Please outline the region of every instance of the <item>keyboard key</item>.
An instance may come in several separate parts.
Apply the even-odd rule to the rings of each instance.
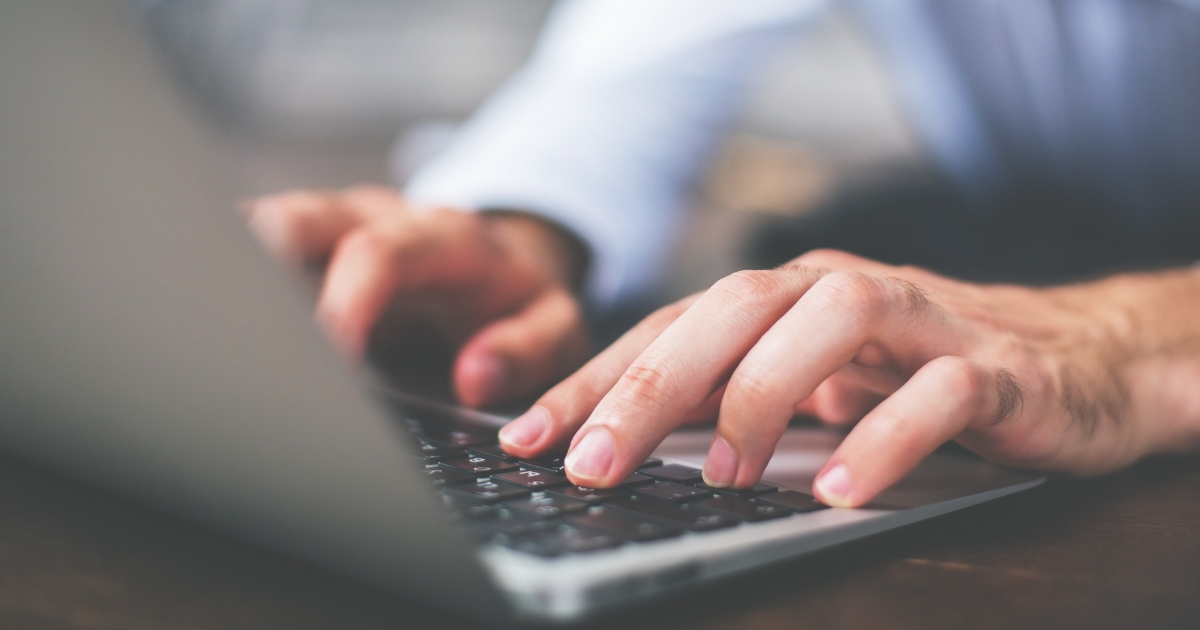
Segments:
[[[641,473],[661,480],[690,485],[702,481],[701,470],[677,464],[669,464],[646,468],[640,470]]]
[[[638,473],[633,473],[619,484],[618,484],[617,488],[627,488],[654,483],[655,480],[651,477]]]
[[[633,492],[637,495],[657,499],[663,499],[674,502],[683,502],[705,498],[712,495],[709,491],[696,487],[670,482],[658,481],[652,484],[634,487]]]
[[[445,461],[440,465],[450,467],[482,477],[517,470],[518,464],[491,457],[479,455]]]
[[[493,476],[498,479],[516,484],[535,490],[539,490],[550,487],[570,484],[566,477],[536,470],[516,470],[499,474]]]
[[[534,515],[499,509],[491,517],[460,521],[459,525],[465,529],[476,540],[487,541],[499,536],[513,536],[544,529],[554,528],[558,522],[541,520]]]
[[[545,471],[554,474],[564,474],[564,466],[563,457],[559,456],[554,457],[548,457],[525,460],[520,460],[520,464],[522,468]]]
[[[661,459],[651,457],[646,459],[639,467],[639,469],[643,469],[653,467],[661,466],[663,463]]]
[[[626,512],[645,518],[652,518],[667,522],[673,526],[680,527],[693,531],[705,531],[735,526],[744,520],[730,514],[690,504],[678,504],[655,500],[639,499],[637,497],[625,500],[615,501],[605,506],[608,511]]]
[[[453,499],[461,501],[479,503],[495,503],[503,500],[514,499],[530,495],[531,491],[526,488],[505,482],[488,479],[477,479],[475,483],[465,483],[444,486],[441,491]]]
[[[769,493],[776,492],[779,488],[763,483],[759,483],[749,488],[742,489],[724,488],[716,488],[702,482],[694,485],[701,488],[715,493],[736,496],[743,498],[750,498]]]
[[[819,503],[810,495],[796,491],[790,490],[786,490],[757,497],[755,501],[772,505],[778,505],[796,512],[809,512],[828,508],[829,506]]]
[[[517,458],[506,453],[499,444],[480,444],[467,447],[467,450],[473,454],[486,456],[504,460],[510,462],[516,462]]]
[[[437,464],[442,461],[459,458],[466,456],[466,452],[460,449],[452,447],[448,445],[440,446],[434,444],[427,441],[421,441],[413,451],[414,456],[424,460],[427,465]]]
[[[434,468],[427,468],[421,471],[424,476],[437,487],[462,483],[476,480],[475,475],[457,469],[447,468],[439,466]]]
[[[660,519],[650,518],[632,511],[611,509],[607,505],[590,509],[586,512],[567,516],[565,520],[571,524],[595,528],[611,533],[624,539],[636,542],[642,542],[672,537],[682,534],[683,529],[679,526],[664,522]]]
[[[548,496],[560,496],[571,499],[580,500],[590,505],[597,505],[605,502],[630,496],[629,489],[620,488],[616,489],[594,489],[574,486],[551,487],[545,491]]]
[[[752,498],[744,498],[731,495],[716,494],[712,497],[693,502],[687,505],[710,509],[746,521],[755,522],[787,516],[794,512],[781,506],[762,503]]]
[[[424,436],[428,439],[447,444],[456,447],[466,447],[497,442],[494,434],[489,435],[482,429],[478,431],[469,431],[453,427],[432,425],[426,424]]]
[[[505,543],[511,549],[546,557],[552,557],[570,553],[583,553],[615,547],[625,543],[624,539],[603,530],[564,523],[555,527],[542,529],[509,538]]]
[[[565,514],[586,510],[589,506],[586,502],[559,496],[552,496],[543,494],[517,499],[509,500],[499,504],[510,510],[532,513],[539,518],[553,518]]]

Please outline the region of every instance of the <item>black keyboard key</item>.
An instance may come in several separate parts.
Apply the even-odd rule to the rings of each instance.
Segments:
[[[518,464],[491,457],[474,455],[473,456],[445,461],[440,465],[450,467],[482,477],[517,470]]]
[[[598,529],[611,533],[624,539],[636,542],[642,542],[672,537],[682,534],[683,529],[679,526],[668,523],[656,518],[650,518],[632,511],[611,509],[607,505],[590,509],[584,513],[569,515],[565,520],[569,523]]]
[[[624,539],[603,530],[564,523],[554,527],[541,529],[520,535],[506,538],[505,545],[510,548],[527,553],[548,557],[552,557],[572,553],[583,553],[615,547],[625,543]]]
[[[705,498],[712,495],[709,491],[693,486],[663,481],[658,481],[652,484],[639,486],[632,489],[636,495],[675,502],[683,502]]]
[[[495,478],[523,486],[535,490],[539,490],[554,486],[569,485],[569,481],[566,477],[536,470],[516,470],[494,475]]]
[[[755,522],[788,516],[794,512],[779,505],[774,505],[760,502],[752,498],[744,498],[731,495],[716,494],[715,496],[697,501],[687,505],[710,509],[746,521]]]
[[[744,520],[730,514],[690,504],[677,504],[654,500],[641,499],[634,498],[612,502],[604,507],[610,511],[622,511],[645,518],[659,519],[676,527],[682,527],[691,531],[706,531],[735,526]]]
[[[546,521],[526,513],[519,513],[503,509],[499,509],[490,517],[460,521],[460,525],[476,540],[487,541],[499,536],[509,537],[539,530],[552,528],[558,523],[553,521]]]
[[[688,485],[696,483],[702,480],[701,470],[677,464],[668,464],[642,469],[638,472],[658,479]]]
[[[411,433],[418,436],[424,432],[424,426],[418,419],[411,417],[401,417],[400,421],[409,431]]]
[[[694,485],[701,488],[715,493],[736,496],[743,498],[750,498],[769,493],[776,492],[779,488],[763,483],[759,483],[749,488],[740,489],[728,488],[716,488],[702,482]]]
[[[646,459],[639,467],[639,469],[643,469],[653,467],[661,466],[663,463],[661,459],[651,457]]]
[[[510,462],[517,462],[517,458],[506,453],[499,444],[480,444],[467,447],[467,450],[473,454],[486,456],[504,460]]]
[[[491,443],[496,443],[496,435],[486,433],[484,429],[476,431],[469,431],[454,427],[433,425],[426,423],[423,436],[427,439],[457,447],[466,447]]]
[[[476,475],[455,469],[438,466],[433,468],[427,468],[421,471],[424,476],[432,483],[436,486],[452,485],[476,480]]]
[[[580,500],[590,505],[597,505],[608,501],[630,497],[630,490],[622,488],[614,489],[594,489],[574,486],[551,487],[545,491],[548,496],[560,496],[571,499]]]
[[[560,475],[564,473],[565,464],[562,456],[556,457],[548,457],[525,460],[520,460],[519,462],[522,468],[534,470],[539,470]]]
[[[552,496],[544,494],[540,494],[523,498],[505,501],[499,505],[511,510],[530,513],[540,518],[553,518],[565,514],[586,510],[589,506],[586,502],[559,496]]]
[[[786,490],[757,497],[756,501],[763,503],[774,505],[778,505],[796,512],[809,512],[828,508],[829,506],[818,502],[810,495],[801,492],[790,490]]]
[[[651,477],[638,473],[633,473],[619,484],[618,484],[617,488],[627,488],[654,483],[655,480]]]
[[[493,503],[505,500],[518,498],[530,495],[531,491],[526,488],[505,482],[488,479],[479,479],[474,483],[465,483],[444,486],[441,491],[453,499],[470,503]]]
[[[436,464],[442,461],[459,458],[466,456],[466,452],[460,449],[447,445],[437,445],[428,441],[420,441],[415,449],[413,449],[413,454],[424,461],[428,465]]]

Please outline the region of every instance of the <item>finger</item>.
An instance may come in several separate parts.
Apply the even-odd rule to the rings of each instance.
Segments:
[[[453,379],[460,400],[468,406],[478,406],[498,403],[528,394],[557,378],[564,376],[586,359],[588,343],[581,310],[576,299],[567,290],[553,290],[545,293],[516,314],[487,325],[472,337],[461,349],[456,360]]]
[[[861,506],[908,473],[925,457],[979,418],[992,422],[1013,411],[1013,406],[1000,403],[996,379],[1006,372],[990,371],[973,361],[958,357],[946,356],[928,362],[901,388],[860,421],[826,463],[818,475],[813,487],[815,497],[829,505],[845,507]]]
[[[767,329],[816,282],[823,272],[802,267],[781,270],[740,272],[719,281],[642,353],[604,398],[575,437],[565,462],[568,475],[577,484],[606,488],[623,480],[683,418],[686,413],[700,405],[722,383],[740,359]]]
[[[342,204],[333,195],[312,191],[296,191],[261,198],[247,203],[246,212],[250,228],[267,250],[279,259],[293,265],[326,258],[338,240],[346,233],[360,223],[360,218]]]
[[[715,391],[702,403],[697,407],[688,412],[681,420],[681,424],[701,424],[711,422],[716,420],[726,387],[723,385]]]
[[[691,305],[699,295],[689,297],[662,308],[648,316],[573,374],[544,394],[528,411],[505,426],[499,433],[500,442],[506,451],[519,457],[532,457],[537,456],[567,441],[585,421],[597,404],[612,387],[638,355]]]
[[[843,271],[826,275],[765,333],[731,374],[705,471],[706,481],[715,486],[749,487],[758,481],[798,403],[811,396],[820,384],[852,362],[881,365],[896,361],[919,365],[925,362],[924,353],[949,354],[938,350],[956,335],[945,327],[943,318],[929,315],[936,310],[913,285],[897,279]]]
[[[345,209],[363,220],[370,220],[404,211],[407,207],[398,190],[382,186],[368,185],[359,185],[347,188],[336,194],[336,198]]]
[[[843,367],[819,385],[812,395],[796,407],[804,406],[804,412],[815,416],[823,422],[835,425],[847,425],[856,422],[880,402],[903,384],[903,380],[891,370],[876,368],[865,368],[852,363]]]
[[[810,413],[826,424],[838,426],[847,426],[858,421],[883,400],[885,396],[865,389],[835,374],[820,385],[808,399]]]
[[[373,326],[400,288],[419,289],[447,274],[457,273],[464,255],[453,252],[444,234],[431,223],[396,217],[389,222],[375,222],[347,234],[339,242],[330,260],[317,309],[318,319],[346,353],[353,357],[361,357]],[[441,265],[440,260],[448,257],[452,260]]]

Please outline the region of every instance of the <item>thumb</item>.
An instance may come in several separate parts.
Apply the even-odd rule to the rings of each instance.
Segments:
[[[561,378],[583,363],[589,352],[589,343],[580,306],[576,299],[564,289],[554,289],[540,295],[516,314],[493,322],[480,329],[460,350],[454,368],[453,379],[456,392],[462,403],[473,407],[504,402],[531,394]]]

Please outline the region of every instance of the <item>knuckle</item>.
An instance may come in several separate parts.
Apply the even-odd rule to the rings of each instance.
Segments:
[[[711,290],[728,297],[737,302],[756,304],[768,301],[779,293],[781,289],[778,272],[762,270],[742,270],[720,279]]]
[[[824,276],[814,288],[815,292],[864,320],[873,319],[882,313],[887,302],[887,290],[877,277],[865,273],[854,271],[837,271]]]
[[[395,256],[399,251],[401,247],[399,240],[382,231],[367,229],[359,229],[351,232],[342,238],[338,247],[339,251],[362,257],[376,259],[387,259]]]
[[[930,362],[929,367],[936,370],[936,375],[957,398],[967,411],[977,413],[985,409],[989,396],[988,390],[991,380],[990,376],[981,366],[970,360],[959,357],[946,356],[937,358]]]
[[[663,367],[654,363],[644,362],[639,361],[628,368],[621,378],[621,386],[627,397],[637,404],[648,403],[665,400],[673,388],[673,379]]]

